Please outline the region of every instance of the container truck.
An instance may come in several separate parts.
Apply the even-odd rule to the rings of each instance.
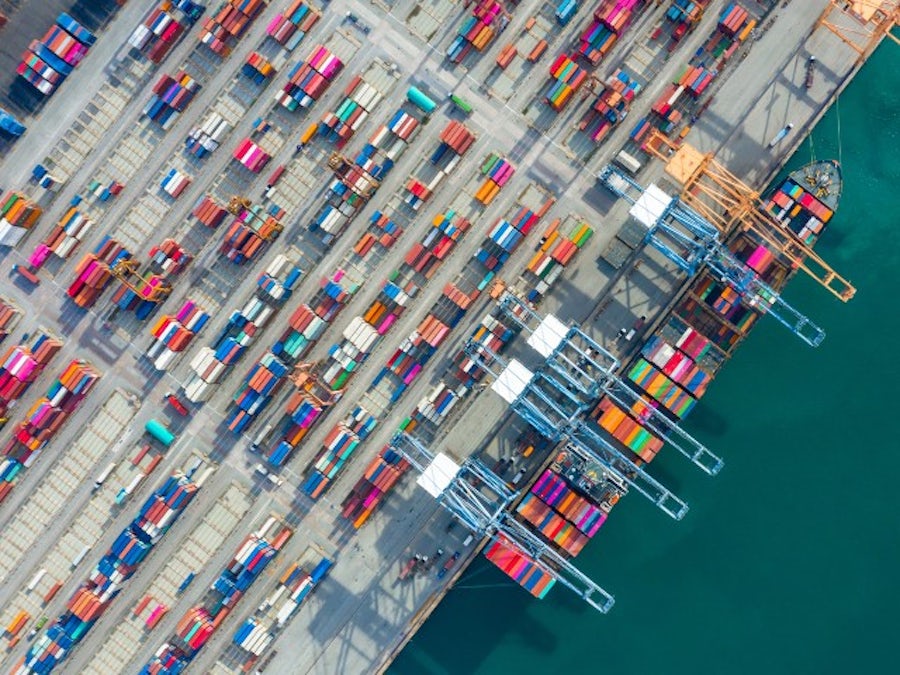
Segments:
[[[145,425],[145,429],[148,434],[167,448],[171,446],[175,439],[175,437],[165,425],[154,419],[150,419]]]

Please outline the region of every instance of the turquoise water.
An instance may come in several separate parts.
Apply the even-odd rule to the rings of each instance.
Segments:
[[[533,599],[482,558],[470,569],[390,670],[397,675],[457,673],[760,673],[774,674],[895,672],[900,582],[900,445],[894,425],[900,381],[898,292],[900,265],[900,155],[897,121],[900,110],[900,74],[896,44],[882,46],[839,100],[813,133],[818,158],[838,157],[839,123],[845,184],[841,207],[816,250],[858,287],[857,297],[845,305],[804,277],[794,279],[784,297],[824,328],[828,337],[819,349],[810,349],[773,321],[764,319],[719,376],[689,420],[689,427],[727,461],[717,478],[706,477],[677,456],[661,467],[692,509],[680,524],[655,511],[637,495],[626,498],[578,560],[578,565],[617,597],[612,614],[601,616],[558,586],[542,602]],[[792,169],[809,161],[810,149],[805,144],[788,165]]]

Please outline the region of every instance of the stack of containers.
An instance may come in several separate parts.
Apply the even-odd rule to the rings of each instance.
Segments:
[[[295,110],[299,107],[308,108],[322,96],[343,67],[343,63],[323,46],[318,45],[313,50],[307,62],[300,61],[292,67],[288,74],[288,81],[281,90],[275,94],[275,100],[289,110]]]
[[[276,66],[265,57],[255,51],[250,53],[246,61],[241,68],[241,72],[256,83],[262,85],[268,78],[273,76],[277,71]]]
[[[327,139],[336,143],[340,147],[344,145],[360,127],[383,98],[383,94],[356,74],[344,91],[344,97],[334,112],[329,112],[324,115],[319,126],[320,131]]]
[[[188,264],[192,261],[193,257],[190,253],[184,250],[178,242],[173,239],[165,239],[161,244],[152,248],[149,253],[151,267],[153,271],[170,276],[178,274],[183,271]]]
[[[295,389],[288,401],[286,407],[286,418],[284,424],[284,431],[278,443],[271,448],[266,455],[266,461],[273,466],[280,467],[287,462],[299,444],[322,415],[324,408],[303,389]]]
[[[10,461],[4,464],[4,475],[14,468],[14,463],[22,465],[16,469],[16,474],[31,466],[38,457],[42,450],[68,418],[78,407],[100,377],[99,373],[88,363],[80,360],[73,360],[50,386],[46,396],[39,398],[26,414],[26,419],[15,427],[13,434],[3,447],[2,454]],[[0,500],[4,499],[13,486],[13,481],[6,478],[0,486]]]
[[[17,73],[43,95],[50,96],[58,86],[73,70],[84,57],[89,49],[96,41],[96,37],[89,31],[67,14],[63,12],[59,14],[55,23],[40,40],[32,40],[27,50],[23,52],[21,61],[16,69]]]
[[[290,369],[271,352],[267,352],[259,361],[252,366],[242,384],[233,397],[234,406],[227,416],[225,420],[229,430],[238,435],[242,433],[253,420],[256,415],[264,410],[277,392]]]
[[[333,564],[328,558],[322,558],[309,572],[297,563],[290,565],[281,576],[275,590],[264,602],[257,611],[256,616],[248,618],[237,630],[231,641],[255,657],[261,656],[274,639],[276,627],[281,628],[287,623],[305,599],[326,576]],[[264,615],[264,610],[277,606],[274,620]]]
[[[588,75],[587,70],[578,66],[573,59],[564,53],[559,55],[550,67],[549,71],[553,81],[546,93],[545,99],[555,111],[560,111],[583,83]]]
[[[554,471],[547,469],[529,491],[547,505],[551,507],[568,521],[576,526],[578,530],[589,538],[593,537],[606,520],[607,513],[587,498],[579,494],[569,486],[564,478]]]
[[[208,227],[216,228],[225,220],[228,215],[228,211],[223,207],[217,204],[213,198],[207,195],[201,198],[197,203],[191,213],[195,217],[202,223]]]
[[[210,317],[203,309],[188,298],[176,314],[163,316],[155,324],[150,331],[154,339],[147,351],[147,355],[156,370],[164,371],[169,367],[177,354],[186,350],[194,337],[206,324]]]
[[[593,65],[597,64],[611,49],[620,35],[626,29],[638,0],[604,0],[594,13],[593,21],[580,37],[579,53]]]
[[[65,611],[52,624],[45,635],[40,637],[28,651],[23,665],[32,672],[49,672],[63,660],[69,651],[79,643],[104,612],[156,543],[157,544],[193,498],[199,488],[182,474],[174,473],[147,500],[136,517],[118,536],[87,578],[68,600]]]
[[[388,445],[384,447],[364,471],[362,476],[342,502],[342,516],[351,522],[354,528],[359,529],[367,520],[381,502],[408,469],[410,465],[406,459]]]
[[[254,173],[259,173],[271,158],[271,155],[266,152],[258,145],[248,138],[244,138],[238,145],[233,154],[233,157],[244,166]]]
[[[579,129],[589,135],[593,141],[600,143],[612,128],[625,118],[635,97],[640,91],[639,83],[622,70],[616,70],[606,82],[604,87],[593,104],[579,124]]]
[[[189,153],[197,157],[202,158],[218,149],[222,138],[229,132],[229,123],[218,113],[212,112],[204,122],[190,131],[186,140],[186,148]]]
[[[404,258],[404,264],[427,279],[431,278],[459,240],[470,227],[470,222],[461,216],[457,216],[455,210],[449,209],[445,212],[436,214],[432,222],[432,227],[428,229],[422,240],[411,247]]]
[[[529,301],[536,302],[545,294],[578,252],[587,242],[593,234],[593,229],[584,222],[576,222],[568,236],[561,234],[558,225],[558,221],[548,229],[548,233],[538,250],[527,265],[525,277],[532,286],[528,292],[527,297]]]
[[[708,0],[673,0],[671,5],[665,15],[668,20],[676,24],[676,26],[672,33],[673,40],[677,42],[702,19],[704,7],[708,4]]]
[[[320,14],[314,10],[302,0],[293,0],[283,12],[275,16],[266,29],[267,34],[291,52],[302,40],[320,18]]]
[[[481,247],[477,251],[474,257],[486,267],[490,273],[499,270],[523,241],[525,237],[541,216],[523,207],[515,216],[512,223],[501,218],[489,232]]]
[[[354,253],[364,258],[368,255],[372,248],[376,243],[386,250],[394,244],[403,231],[394,221],[380,211],[375,211],[371,217],[368,229],[353,248]]]
[[[374,348],[380,338],[379,332],[361,317],[357,316],[352,319],[343,332],[343,340],[329,348],[328,359],[325,364],[325,370],[322,379],[332,390],[336,391],[344,388],[355,371],[366,359]]]
[[[712,378],[710,374],[701,369],[689,355],[654,334],[642,348],[641,353],[648,361],[658,368],[667,376],[687,390],[695,398],[699,398],[704,395]]]
[[[131,254],[116,240],[106,235],[98,245],[93,253],[88,254],[80,261],[75,270],[75,279],[67,290],[67,294],[78,306],[85,308],[92,307],[112,278],[110,269],[120,261],[131,259]]]
[[[148,102],[143,111],[146,116],[160,124],[164,130],[169,129],[187,107],[200,88],[200,83],[183,70],[179,70],[174,77],[163,74],[153,88],[153,95]]]
[[[205,20],[202,25],[199,36],[200,42],[207,45],[213,52],[223,57],[229,55],[232,47],[229,43],[238,40],[248,28],[251,23],[265,8],[265,0],[229,0],[222,3],[215,15]]]
[[[276,555],[292,534],[292,530],[283,525],[268,543],[266,531],[271,529],[275,522],[273,517],[260,531],[247,537],[239,547],[234,557],[215,580],[202,604],[189,609],[177,624],[175,634],[161,647],[141,670],[141,674],[172,673],[181,673],[205,644]]]
[[[702,95],[714,78],[714,73],[702,66],[686,65],[674,80],[674,84],[678,86],[684,86],[688,92],[696,98]]]
[[[137,318],[143,320],[147,318],[157,306],[166,296],[164,290],[170,288],[164,277],[149,270],[142,273],[131,276],[128,283],[121,283],[111,296],[111,302],[124,311],[134,311]]]
[[[487,177],[474,196],[476,200],[486,206],[496,197],[500,190],[512,176],[516,168],[509,162],[496,153],[491,153],[481,165],[480,170],[481,174]]]
[[[725,283],[713,278],[707,274],[698,279],[691,291],[697,298],[719,315],[724,317],[741,332],[746,333],[758,315],[759,308],[745,305],[743,296],[729,284]]]
[[[402,342],[372,383],[372,388],[377,387],[383,378],[392,375],[396,378],[395,387],[391,397],[391,403],[396,402],[421,371],[424,365],[450,333],[451,328],[433,315],[429,313],[416,329]]]
[[[9,301],[0,296],[0,342],[2,342],[16,326],[21,317],[21,310]]]
[[[383,282],[381,291],[363,315],[362,320],[374,328],[380,337],[386,334],[411,302],[411,296],[395,282],[387,280]]]
[[[577,0],[560,0],[556,9],[555,16],[558,23],[565,26],[578,11],[578,5]]]
[[[319,498],[341,472],[357,447],[371,432],[377,424],[377,419],[362,406],[357,406],[343,421],[335,426],[326,436],[323,442],[323,449],[313,463],[313,469],[302,485],[302,490],[313,499]]]
[[[648,414],[643,403],[636,403],[631,411],[633,416],[621,408],[608,398],[604,397],[595,411],[595,417],[600,427],[632,451],[644,462],[651,462],[663,446],[663,441],[650,432],[643,426],[641,413]]]
[[[588,540],[587,536],[580,532],[574,525],[558,514],[549,506],[530,492],[522,499],[516,511],[550,542],[557,545],[560,549],[573,556],[578,555]]]
[[[116,181],[111,181],[107,186],[98,180],[94,179],[89,182],[86,189],[88,193],[94,195],[99,201],[104,202],[108,201],[111,197],[116,196],[124,189],[124,185]],[[80,201],[80,197],[76,196],[71,203],[77,205],[76,199]]]
[[[138,25],[127,41],[130,46],[143,52],[151,62],[158,64],[162,62],[168,53],[177,43],[184,34],[188,26],[198,19],[203,10],[201,6],[182,0],[175,3],[165,0],[155,7],[142,24]],[[176,9],[180,9],[179,15],[176,19]]]
[[[644,392],[658,402],[676,418],[680,419],[686,416],[697,402],[694,398],[643,358],[639,358],[628,372],[629,379],[636,383]]]
[[[476,135],[463,124],[452,119],[440,134],[439,138],[441,142],[430,158],[430,162],[435,165],[439,165],[443,157],[450,151],[452,155],[451,161],[441,170],[448,175],[458,162],[458,158],[465,154],[474,143],[476,139]]]
[[[270,236],[274,229],[266,226],[261,234],[240,220],[235,220],[225,234],[219,250],[226,258],[238,264],[243,264],[252,260],[260,250],[268,233],[268,238],[275,238]]]
[[[514,58],[519,54],[514,43],[509,43],[501,49],[496,59],[496,64],[501,70],[505,70],[512,62]]]
[[[419,401],[411,414],[410,419],[415,421],[416,425],[428,422],[435,426],[439,426],[447,417],[455,406],[468,392],[467,388],[463,386],[453,389],[441,380],[434,388]]]
[[[680,97],[687,91],[686,86],[675,84],[669,84],[660,96],[651,107],[651,111],[661,118],[655,125],[662,131],[667,134],[672,132],[677,124],[683,119],[683,114],[678,105]],[[632,134],[633,138],[637,133],[637,130]],[[639,140],[638,136],[635,140]]]
[[[42,213],[42,208],[22,194],[15,192],[9,192],[0,203],[0,246],[15,247],[38,220]]]
[[[73,204],[66,212],[48,234],[40,245],[36,247],[30,259],[31,266],[39,267],[51,252],[61,259],[66,259],[74,250],[77,245],[85,238],[92,227],[93,222]]]
[[[478,51],[484,50],[497,32],[492,25],[504,11],[503,5],[495,0],[479,0],[473,8],[472,12],[459,28],[457,36],[448,48],[446,55],[453,63],[460,63],[473,47]]]
[[[42,372],[45,367],[59,351],[63,343],[39,331],[36,336],[31,347],[21,344],[10,348],[0,359],[0,418],[5,418],[11,405],[18,401],[30,385]]]
[[[192,180],[190,176],[172,167],[167,173],[162,180],[160,185],[164,192],[173,198],[178,198],[187,187],[191,184]]]
[[[499,354],[514,336],[515,332],[493,315],[487,314],[475,329],[470,339],[476,343],[487,347],[491,352]],[[486,373],[461,349],[456,360],[458,367],[456,371],[456,378],[468,387],[473,387]]]
[[[555,577],[540,567],[536,563],[502,535],[498,533],[484,550],[486,558],[535,597],[541,599],[545,597],[556,581]]]
[[[743,29],[749,18],[749,12],[739,4],[735,2],[729,2],[721,13],[718,25],[719,30],[729,36],[734,37]]]

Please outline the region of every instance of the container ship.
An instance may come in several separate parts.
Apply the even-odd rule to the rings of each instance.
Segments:
[[[812,162],[789,174],[780,185],[773,190],[764,203],[763,210],[788,229],[793,232],[808,245],[812,245],[824,230],[836,211],[842,191],[842,174],[840,165],[835,159]]]
[[[632,359],[626,362],[620,376],[640,397],[630,408],[602,395],[590,416],[597,432],[638,466],[647,465],[666,444],[667,439],[648,426],[648,407],[662,413],[674,423],[681,423],[704,394],[717,373],[746,336],[762,312],[707,269],[703,269],[680,291]],[[596,533],[627,488],[600,466],[590,466],[563,446],[552,452],[549,459],[518,503],[515,516],[567,559],[576,556],[588,539]],[[788,174],[760,204],[760,209],[811,247],[833,217],[840,200],[842,184],[839,162],[831,160],[814,162]],[[483,549],[486,557],[538,599],[545,596],[559,576],[544,561],[531,557],[498,534]],[[778,293],[796,270],[792,263],[752,230],[737,230],[726,240],[729,250]]]

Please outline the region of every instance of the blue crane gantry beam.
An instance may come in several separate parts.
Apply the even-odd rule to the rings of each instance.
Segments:
[[[568,327],[564,336],[546,359],[546,364],[581,392],[582,396],[593,401],[605,395],[621,408],[626,410],[639,403],[642,408],[641,424],[665,441],[702,470],[710,475],[717,475],[724,466],[724,462],[678,424],[656,408],[651,401],[644,399],[638,391],[617,375],[619,361],[613,355],[582,331],[576,324]],[[500,308],[524,330],[532,334],[538,329],[544,319],[521,298],[507,291],[500,299]]]
[[[476,459],[470,458],[460,466],[458,471],[437,498],[439,503],[474,532],[484,536],[495,537],[502,534],[506,545],[510,545],[529,558],[543,572],[574,592],[591,606],[606,614],[614,604],[614,597],[579,570],[509,513],[508,508],[517,496],[502,479]],[[405,457],[420,474],[424,474],[435,461],[434,453],[415,438],[401,431],[392,438],[391,447]]]
[[[669,196],[653,184],[646,189],[613,165],[606,165],[597,176],[606,188],[633,206],[638,206],[643,218],[638,218],[648,229],[644,239],[691,277],[704,265],[720,281],[727,284],[739,293],[748,306],[772,317],[809,345],[817,346],[824,340],[825,334],[823,330],[781,298],[779,294],[761,279],[757,273],[735,257],[725,244],[719,240],[719,232],[714,226],[678,198]]]
[[[676,495],[612,444],[593,430],[582,418],[589,403],[568,390],[564,383],[545,370],[533,374],[515,361],[513,367],[497,354],[485,346],[469,340],[464,350],[479,366],[500,381],[501,375],[515,393],[514,398],[508,399],[513,410],[552,442],[566,440],[570,449],[582,458],[602,465],[616,478],[641,494],[673,519],[681,520],[688,511],[688,504]]]

